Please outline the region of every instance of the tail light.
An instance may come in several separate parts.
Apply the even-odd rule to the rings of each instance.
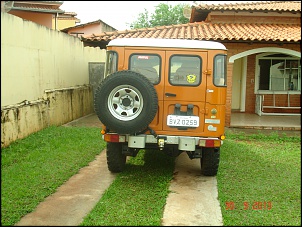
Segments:
[[[202,147],[220,147],[221,145],[221,140],[217,139],[200,139],[199,142],[199,146]]]
[[[125,142],[126,140],[124,135],[112,134],[104,134],[103,137],[106,142]]]

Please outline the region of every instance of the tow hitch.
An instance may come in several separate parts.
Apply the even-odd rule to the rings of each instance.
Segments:
[[[167,139],[167,137],[158,136],[157,138],[157,142],[160,150],[163,150],[165,144]]]
[[[194,151],[186,151],[186,152],[190,159],[201,158],[202,156],[202,149],[197,149]]]

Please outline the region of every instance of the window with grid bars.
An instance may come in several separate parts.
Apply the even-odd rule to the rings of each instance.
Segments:
[[[259,90],[280,91],[301,91],[301,70],[300,59],[295,58],[287,55],[281,54],[273,54],[275,55],[270,55],[260,58],[258,63],[260,68],[259,77]]]

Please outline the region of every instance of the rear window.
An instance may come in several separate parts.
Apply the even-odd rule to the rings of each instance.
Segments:
[[[129,70],[131,70],[139,73],[145,76],[154,84],[158,84],[160,80],[160,58],[158,55],[150,54],[132,54],[130,57]]]
[[[182,86],[182,85],[187,86],[198,86],[201,82],[201,58],[198,56],[189,56],[179,55],[175,55],[171,57],[170,62],[169,77],[169,81],[171,85]]]

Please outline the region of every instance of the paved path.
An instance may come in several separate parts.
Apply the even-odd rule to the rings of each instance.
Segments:
[[[106,152],[102,151],[100,155],[86,167],[82,168],[79,173],[70,178],[65,184],[58,188],[57,192],[46,198],[45,201],[39,204],[34,212],[30,213],[22,218],[15,226],[76,226],[80,224],[85,216],[88,214],[97,203],[105,191],[110,185],[115,178],[115,174],[110,173],[107,168],[106,157]]]
[[[22,218],[16,225],[19,226],[76,226],[80,224],[88,213],[90,212],[100,199],[103,194],[115,178],[116,174],[111,173],[107,168],[106,157],[106,152],[102,151],[100,155],[86,167],[82,168],[79,173],[70,178],[68,181],[58,188],[57,192],[46,198],[45,201],[39,204],[34,212],[30,213]],[[174,174],[174,178],[171,182],[170,189],[172,191],[168,196],[162,220],[162,226],[175,226],[179,225],[186,226],[222,226],[222,218],[220,206],[217,197],[218,197],[216,177],[205,177],[200,174],[200,166],[199,159],[190,160],[186,153],[183,153],[176,158],[176,162]],[[78,119],[65,125],[66,126],[77,126],[100,127],[100,123],[94,114]]]
[[[217,182],[216,177],[201,176],[200,171],[200,160],[196,159],[190,160],[186,153],[183,153],[176,158],[176,164],[174,174],[174,178],[171,182],[169,190],[173,191],[168,196],[162,221],[162,226],[221,226],[223,225],[220,205],[218,199]]]
[[[79,173],[70,178],[65,184],[58,188],[57,192],[45,199],[45,201],[39,204],[34,212],[30,213],[22,218],[15,226],[76,226],[80,224],[85,216],[90,212],[97,203],[106,189],[110,186],[116,175],[109,172],[107,168],[105,151],[102,151],[89,166],[82,168]],[[190,160],[186,153],[183,153],[176,158],[176,165],[174,178],[171,183],[170,188],[171,192],[168,197],[162,221],[162,226],[222,226],[222,217],[219,203],[217,197],[216,177],[205,177],[200,175],[200,171],[199,160]]]

